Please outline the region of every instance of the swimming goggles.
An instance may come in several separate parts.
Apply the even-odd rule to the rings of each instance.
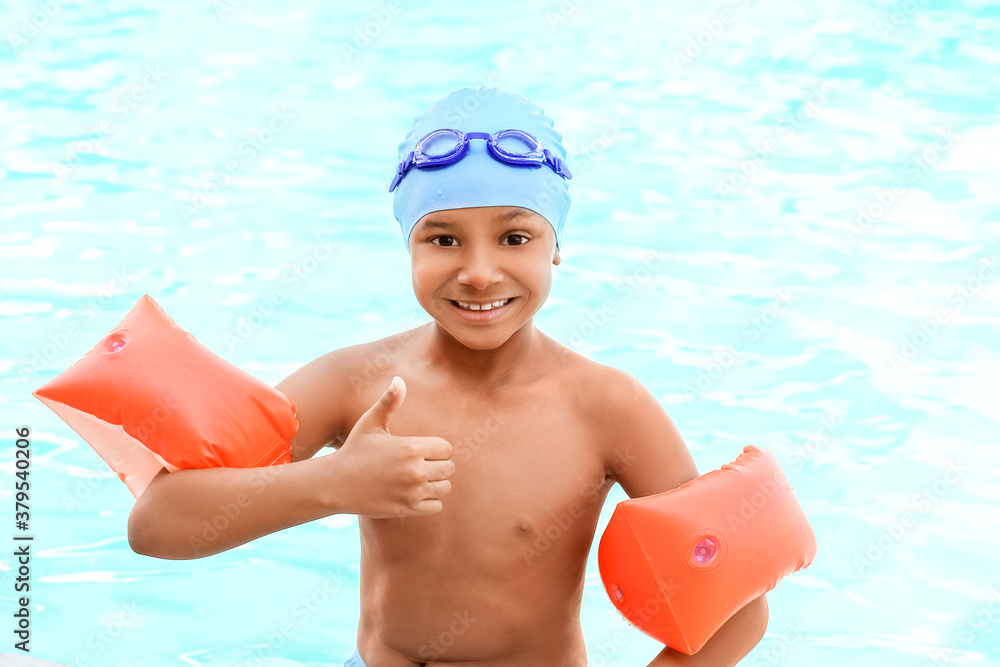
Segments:
[[[539,140],[529,133],[515,129],[500,130],[492,134],[484,132],[464,132],[453,129],[440,129],[430,132],[418,141],[414,148],[397,167],[395,176],[388,191],[393,192],[410,169],[415,168],[425,170],[448,166],[461,160],[468,152],[470,139],[486,139],[489,154],[496,160],[515,167],[537,168],[546,165],[562,178],[569,180],[573,177],[564,162],[542,146]]]

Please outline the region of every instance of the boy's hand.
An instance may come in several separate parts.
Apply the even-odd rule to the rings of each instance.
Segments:
[[[375,518],[398,518],[435,514],[443,508],[442,499],[452,488],[448,478],[454,473],[453,446],[443,438],[426,436],[393,436],[388,429],[390,420],[403,401],[405,394],[405,383],[394,375],[392,384],[368,411],[362,415],[339,450],[328,458],[337,465],[339,495],[347,500],[345,511]]]

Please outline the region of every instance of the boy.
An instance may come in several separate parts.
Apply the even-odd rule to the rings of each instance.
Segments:
[[[697,476],[693,460],[673,424],[651,393],[628,373],[587,360],[535,329],[532,318],[548,296],[569,201],[564,150],[550,120],[526,100],[491,89],[464,89],[441,100],[416,121],[399,148],[400,163],[390,188],[411,261],[414,292],[433,322],[385,339],[334,351],[302,367],[277,386],[296,402],[299,427],[292,444],[292,463],[271,468],[161,471],[135,505],[129,521],[129,542],[136,552],[164,558],[193,558],[220,552],[274,531],[339,512],[359,514],[361,536],[361,611],[357,649],[348,666],[397,667],[432,664],[501,667],[586,666],[585,646],[579,618],[586,563],[603,502],[616,481],[632,498],[667,491]],[[734,665],[761,639],[768,610],[763,596],[737,613],[697,654],[690,656],[665,648],[650,665]],[[189,540],[216,511],[243,493],[253,500],[206,549]],[[312,458],[324,445],[338,448],[332,455]]]

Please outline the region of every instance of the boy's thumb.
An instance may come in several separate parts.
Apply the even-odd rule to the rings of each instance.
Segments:
[[[400,376],[394,376],[391,384],[375,403],[362,417],[359,421],[363,423],[363,428],[382,430],[388,433],[388,424],[393,414],[401,403],[405,390],[405,384]]]

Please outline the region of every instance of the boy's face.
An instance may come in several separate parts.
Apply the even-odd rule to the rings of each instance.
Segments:
[[[551,287],[551,265],[560,263],[554,231],[545,218],[530,210],[518,207],[496,206],[446,210],[426,214],[415,226],[410,237],[413,288],[418,301],[437,323],[466,346],[473,349],[493,349],[501,345],[527,322],[546,300]],[[486,311],[473,312],[461,310],[457,302],[483,304],[511,298],[506,305]]]

